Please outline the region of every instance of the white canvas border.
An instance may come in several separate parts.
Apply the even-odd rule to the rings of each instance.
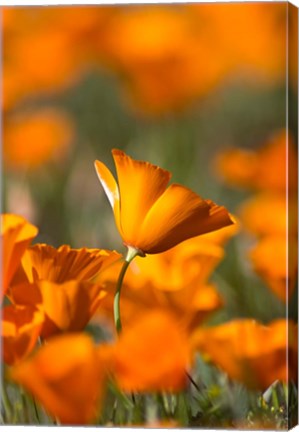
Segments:
[[[165,3],[169,4],[180,3],[239,3],[254,2],[251,0],[206,0],[202,1],[198,0],[190,0],[186,1],[182,0],[165,0],[161,1],[157,0],[147,0],[143,1],[137,0],[132,0],[128,1],[124,0],[89,0],[85,1],[79,0],[0,0],[0,6],[6,6],[10,7],[19,6],[56,6],[67,5],[71,6],[76,5],[103,5],[126,4],[154,4]],[[52,430],[59,432],[97,432],[103,430],[111,430],[114,432],[137,432],[147,430],[144,428],[134,428],[102,427],[79,427],[65,426],[61,427],[57,426],[38,426],[34,425],[22,426],[7,426],[1,425],[1,432],[23,432],[38,430],[41,432],[48,432]],[[255,3],[265,2],[274,3],[288,2],[284,0],[254,0]],[[217,432],[221,429],[197,429],[203,432]],[[291,0],[290,3],[299,8],[299,0]],[[291,429],[293,432],[299,432],[299,427],[298,425]],[[174,430],[188,432],[193,429],[176,429]],[[162,431],[159,429],[148,429],[151,431]],[[0,155],[0,165],[1,163],[1,153]],[[166,431],[171,429],[162,429]],[[273,431],[267,430],[267,432],[271,432]],[[2,38],[0,35],[0,42]]]

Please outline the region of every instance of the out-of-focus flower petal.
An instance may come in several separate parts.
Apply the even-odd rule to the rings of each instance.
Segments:
[[[287,220],[287,205],[285,196],[278,194],[273,194],[265,193],[256,195],[242,204],[239,209],[240,217],[244,227],[249,231],[259,236],[276,234],[281,235],[286,234]],[[274,213],[276,217],[272,217]]]
[[[1,217],[1,241],[3,250],[2,267],[3,293],[6,292],[13,277],[20,263],[22,256],[32,240],[38,233],[38,229],[33,225],[26,221],[23,217],[12,214],[3,214]]]
[[[218,157],[216,161],[216,170],[221,174],[227,182],[237,186],[246,187],[263,191],[285,193],[287,187],[290,193],[296,192],[297,184],[296,150],[292,136],[285,130],[279,130],[256,151],[252,151],[240,149],[234,149],[228,150]]]
[[[124,330],[114,347],[113,357],[111,365],[116,380],[121,389],[125,391],[177,391],[185,387],[186,383],[186,370],[189,365],[189,353],[187,340],[185,335],[177,324],[175,320],[171,315],[157,311],[152,311],[137,321],[128,328]]]
[[[42,311],[32,306],[27,307],[21,306],[16,307],[12,305],[4,307],[2,311],[2,334],[3,354],[4,362],[10,365],[15,364],[27,356],[34,348],[40,335],[44,320],[44,315]]]
[[[16,169],[35,169],[49,162],[53,162],[63,160],[68,153],[74,137],[74,127],[71,121],[64,112],[51,109],[44,109],[39,111],[11,116],[4,122],[4,138],[3,142],[4,158],[6,165]]]
[[[298,348],[297,333],[295,325],[292,321],[288,321],[281,319],[270,323],[269,325],[265,326],[253,320],[237,320],[222,324],[215,327],[199,329],[193,336],[192,340],[193,350],[197,350],[226,372],[233,379],[243,382],[247,387],[257,389],[264,389],[271,385],[275,380],[280,380],[285,382],[289,379],[296,379],[296,373],[295,360]],[[289,350],[289,359],[292,364],[289,368],[287,356],[287,350]]]
[[[291,238],[288,242],[287,236],[280,235],[282,236],[267,236],[260,240],[256,246],[250,251],[250,257],[255,271],[262,277],[273,292],[284,302],[288,301],[291,297],[295,287],[295,283],[297,272],[297,242]]]
[[[23,386],[36,397],[50,414],[64,424],[88,424],[95,420],[101,406],[105,388],[105,369],[100,362],[97,351],[90,338],[83,334],[64,335],[54,338],[45,345],[41,347],[34,357],[23,362],[11,369],[10,375],[14,381]]]

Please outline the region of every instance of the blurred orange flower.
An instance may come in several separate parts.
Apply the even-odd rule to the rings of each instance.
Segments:
[[[178,291],[184,287],[191,285],[195,282],[199,285],[207,281],[211,273],[223,257],[224,253],[222,248],[205,240],[204,235],[199,237],[195,237],[179,244],[173,248],[163,253],[149,256],[146,260],[137,257],[131,267],[131,277],[126,279],[131,285],[137,288],[147,285],[152,285],[159,290],[172,292]]]
[[[5,306],[2,311],[2,336],[3,356],[4,362],[10,365],[17,363],[28,355],[34,348],[39,337],[44,320],[44,316],[41,311],[34,307],[26,307],[20,306],[16,307],[12,305],[9,306]]]
[[[136,257],[128,269],[120,302],[124,326],[130,326],[137,318],[154,308],[159,308],[173,314],[182,326],[190,331],[211,313],[218,309],[223,303],[221,298],[214,286],[208,283],[209,277],[224,255],[223,249],[216,244],[217,231],[211,243],[209,234],[190,239],[161,254],[151,255],[146,258]],[[122,263],[120,262],[106,272],[100,275],[100,280],[107,292],[107,296],[103,300],[95,318],[106,317],[112,320],[112,307],[115,285]],[[222,230],[219,230],[219,243],[223,242]],[[233,226],[224,229],[229,229]]]
[[[263,85],[274,83],[285,78],[285,59],[286,9],[285,4],[281,3],[273,4],[259,3],[248,3],[192,4],[188,5],[191,10],[206,27],[210,27],[211,35],[217,42],[219,51],[231,62],[232,72],[246,79],[247,83],[253,82],[257,84],[260,80]]]
[[[138,106],[143,112],[156,115],[183,108],[198,97],[206,94],[218,84],[229,69],[231,61],[223,53],[209,28],[209,25],[196,15],[187,7],[183,5],[153,5],[144,5],[140,7],[119,7],[116,14],[112,17],[98,41],[98,47],[101,63],[109,67],[119,75],[126,90],[128,99],[134,107]]]
[[[3,8],[3,103],[5,111],[10,109],[27,97],[56,92],[76,83],[90,66],[93,61],[93,41],[99,36],[107,18],[116,8],[102,7],[80,7],[45,8],[41,7],[29,8],[24,7],[12,8]]]
[[[286,202],[286,196],[282,194],[260,193],[245,201],[239,208],[240,219],[245,229],[258,236],[273,235],[285,235],[288,227],[290,233],[296,234],[295,233],[297,223],[296,212],[296,203],[291,199]]]
[[[162,252],[189,238],[228,226],[233,223],[226,209],[215,204],[211,201],[203,199],[186,187],[177,184],[173,184],[166,188],[171,176],[169,172],[147,162],[135,161],[120,150],[113,150],[112,152],[116,167],[119,185],[117,184],[112,174],[102,162],[96,161],[95,165],[98,176],[111,205],[113,210],[117,227],[125,244],[143,254],[152,254]]]
[[[10,214],[1,214],[1,243],[3,252],[2,257],[2,270],[3,290],[2,294],[5,294],[14,275],[20,263],[22,256],[32,240],[38,233],[38,229],[33,225],[28,222],[21,216]]]
[[[189,348],[185,334],[178,325],[176,321],[171,315],[154,310],[139,319],[130,327],[124,330],[117,342],[111,347],[110,358],[110,368],[115,377],[117,383],[122,390],[127,392],[136,391],[144,392],[155,391],[178,391],[185,387],[186,383],[186,371],[189,366]],[[103,348],[99,348],[100,355]],[[106,352],[106,359],[110,357]]]
[[[286,382],[287,380],[296,379],[297,361],[296,362],[298,348],[297,333],[295,325],[292,321],[281,320],[273,321],[267,327],[252,320],[237,320],[222,324],[215,327],[199,329],[194,335],[192,341],[193,350],[198,351],[226,372],[230,378],[240,381],[250,388],[255,389],[265,389],[269,386],[276,380],[280,380]],[[289,350],[289,364],[287,357],[287,350]]]
[[[100,62],[115,72],[121,79],[130,103],[146,114],[157,115],[184,108],[190,103],[212,91],[226,80],[235,75],[255,84],[262,81],[264,85],[284,79],[285,59],[286,10],[284,5],[272,5],[252,4],[194,5],[151,5],[118,7],[115,13],[96,40]]]
[[[96,348],[89,336],[82,334],[72,334],[54,338],[38,350],[35,356],[13,367],[10,372],[11,377],[14,381],[23,386],[36,397],[50,414],[64,424],[88,424],[93,422],[98,414],[102,401],[105,389],[105,369],[101,363]]]
[[[294,142],[291,136],[284,129],[275,133],[259,150],[255,151],[236,149],[232,149],[222,153],[216,160],[216,166],[217,172],[221,174],[227,182],[237,186],[247,187],[264,191],[277,192],[285,194],[287,189],[291,192],[296,191],[297,183],[297,175],[296,152]]]
[[[278,236],[272,235],[274,236],[267,236],[260,240],[255,248],[250,251],[250,257],[255,271],[262,277],[273,292],[284,302],[288,301],[291,297],[295,288],[295,284],[297,273],[297,241],[294,239],[287,239],[285,235]]]
[[[70,150],[70,146],[74,138],[74,130],[73,125],[65,113],[57,110],[45,108],[36,112],[24,113],[5,118],[4,125],[4,138],[3,145],[5,165],[6,164],[17,169],[24,168],[35,169],[47,163],[63,159]]]
[[[86,325],[96,310],[105,295],[102,285],[93,281],[100,271],[104,269],[119,259],[119,254],[104,250],[72,249],[68,246],[62,246],[57,249],[47,245],[39,244],[27,249],[23,258],[21,267],[17,273],[11,291],[11,300],[16,304],[39,307],[45,314],[45,322],[41,333],[43,337],[48,337],[58,332],[82,330]]]

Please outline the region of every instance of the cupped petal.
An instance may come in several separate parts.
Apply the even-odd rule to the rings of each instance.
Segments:
[[[96,160],[95,163],[95,168],[99,179],[101,183],[109,201],[114,213],[115,220],[118,230],[122,236],[122,232],[120,222],[120,197],[119,188],[116,181],[114,177],[108,168],[100,161]]]
[[[171,184],[167,189],[154,204],[148,213],[139,231],[139,235],[136,246],[146,253],[159,253],[171,248],[183,241],[188,239],[211,231],[216,230],[233,223],[226,209],[215,204],[212,201],[203,199],[189,189],[177,184]]]
[[[48,320],[49,320],[43,328],[42,337],[48,337],[55,333],[63,331],[82,331],[96,310],[105,294],[100,285],[91,283],[86,281],[69,281],[62,284],[57,284],[47,281],[42,281],[38,283],[42,298],[42,307]]]
[[[116,167],[119,185],[120,197],[121,221],[122,235],[124,242],[129,245],[138,247],[136,241],[140,228],[147,214],[151,208],[159,198],[165,191],[171,177],[171,173],[147,162],[133,160],[122,151],[114,149],[112,152]]]

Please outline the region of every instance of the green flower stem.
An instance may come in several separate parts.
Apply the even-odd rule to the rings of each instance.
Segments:
[[[126,257],[117,282],[115,294],[114,299],[114,321],[116,329],[119,335],[122,329],[122,328],[120,312],[120,300],[121,290],[123,282],[124,277],[129,266],[132,261],[137,255],[141,256],[145,255],[140,251],[137,249],[130,246],[128,246],[128,249]]]

